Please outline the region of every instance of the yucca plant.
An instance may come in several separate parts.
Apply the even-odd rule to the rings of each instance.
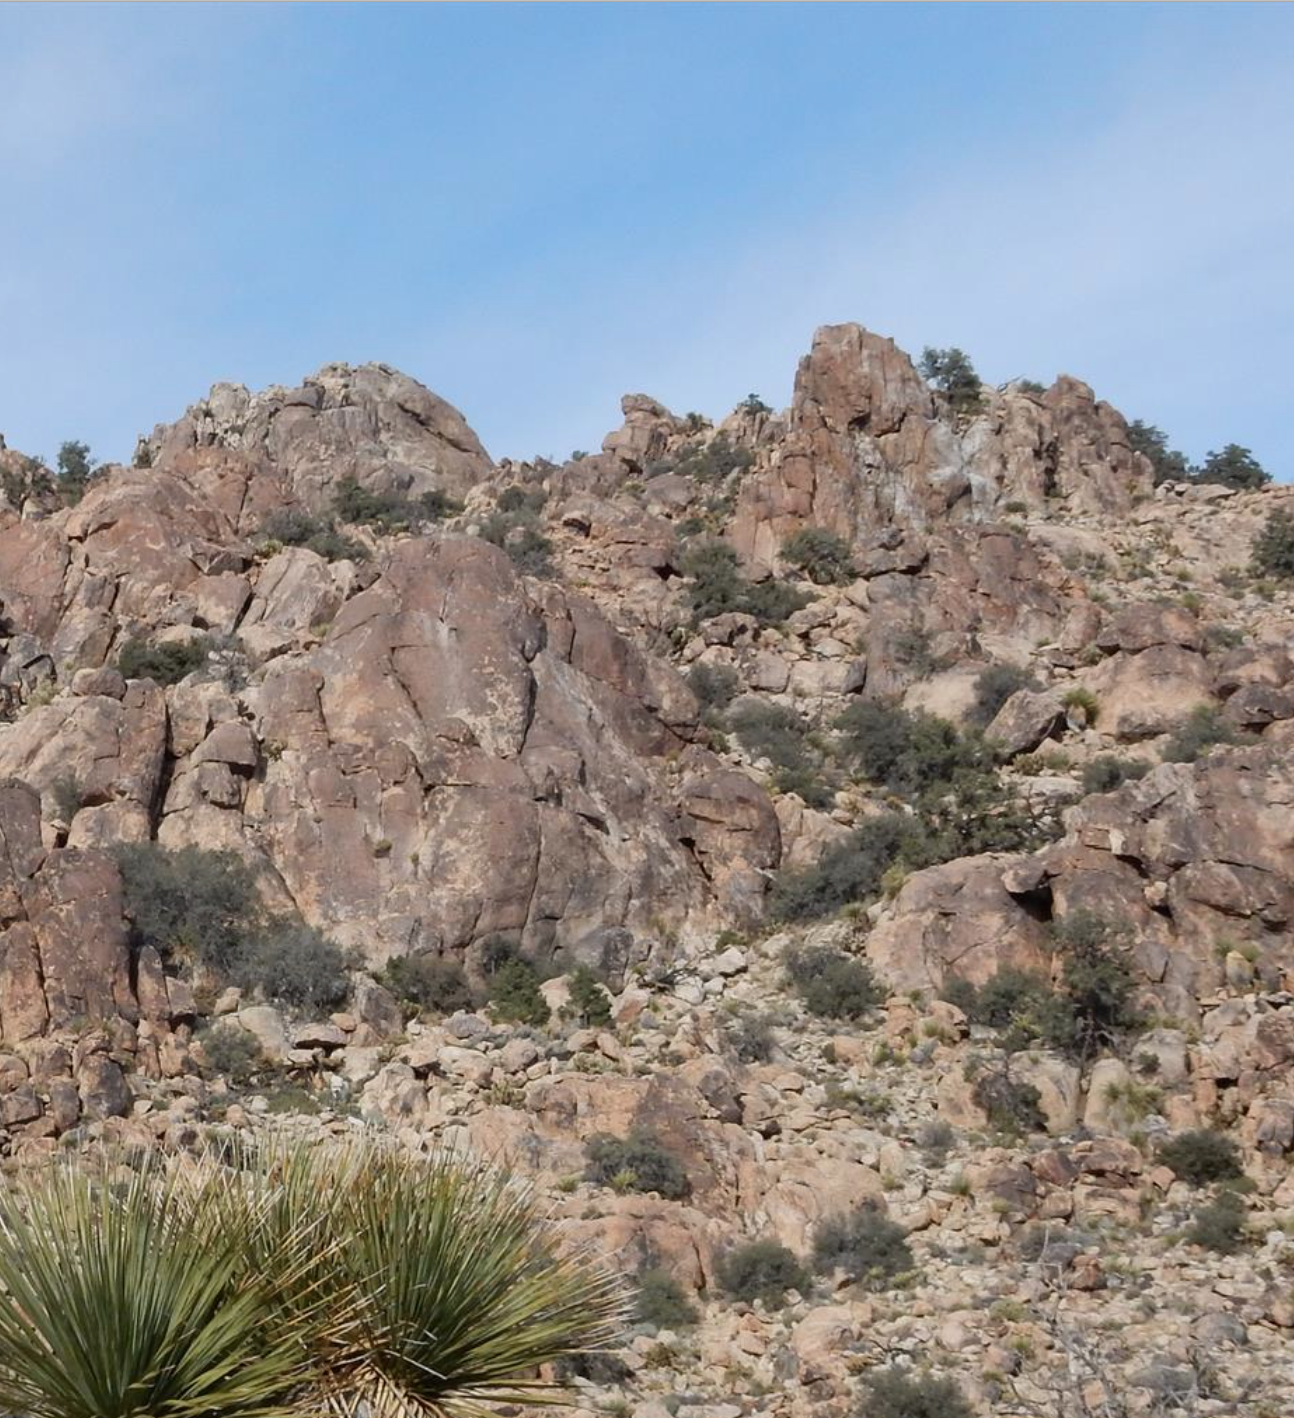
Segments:
[[[0,1194],[0,1411],[40,1418],[267,1418],[289,1412],[306,1379],[304,1348],[298,1328],[284,1323],[278,1279],[290,1270],[290,1261],[275,1274],[252,1275],[244,1262],[242,1226],[212,1227],[213,1210],[195,1203],[196,1192],[151,1164],[121,1175],[90,1176],[61,1164]]]
[[[253,1239],[260,1266],[272,1267],[283,1250],[275,1235],[295,1236],[310,1228],[314,1266],[308,1290],[326,1298],[327,1322],[315,1330],[314,1390],[319,1403],[346,1417],[362,1411],[374,1418],[469,1418],[503,1402],[540,1404],[557,1396],[557,1386],[536,1371],[567,1355],[600,1347],[613,1339],[624,1316],[626,1293],[610,1269],[565,1246],[527,1188],[488,1165],[447,1153],[430,1159],[371,1140],[344,1145],[270,1150],[251,1160],[251,1171],[271,1181],[274,1199]]]

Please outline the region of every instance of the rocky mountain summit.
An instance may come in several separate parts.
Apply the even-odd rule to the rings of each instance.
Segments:
[[[573,1234],[620,1253],[643,1285],[638,1324],[621,1351],[576,1365],[581,1407],[643,1418],[864,1414],[1282,1414],[1294,1317],[1294,488],[1164,479],[1141,430],[1075,378],[993,387],[925,377],[892,341],[845,324],[818,330],[781,414],[753,396],[717,425],[633,393],[600,450],[557,463],[493,461],[458,410],[390,367],[328,365],[293,389],[222,386],[70,494],[40,463],[0,445],[0,1145],[8,1166],[95,1138],[193,1148],[213,1129],[389,1127],[415,1147],[447,1141],[504,1156],[547,1188]]]

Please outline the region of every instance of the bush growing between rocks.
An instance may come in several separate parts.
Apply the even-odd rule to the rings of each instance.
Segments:
[[[1155,486],[1167,481],[1189,481],[1192,471],[1189,461],[1180,451],[1168,449],[1167,436],[1163,431],[1140,420],[1135,420],[1128,427],[1128,442],[1133,451],[1141,454],[1151,461]]]
[[[296,1009],[317,1012],[338,1007],[346,998],[349,988],[346,960],[341,950],[317,929],[302,923],[278,920],[269,923],[244,943],[230,970],[231,978],[242,987],[257,989],[267,998]]]
[[[1217,484],[1239,490],[1257,490],[1269,484],[1272,480],[1271,475],[1253,456],[1250,450],[1233,443],[1227,445],[1220,451],[1210,451],[1204,462],[1195,474],[1193,480],[1202,484]]]
[[[459,1010],[470,1010],[474,1003],[472,993],[462,967],[455,961],[427,954],[413,954],[394,957],[379,971],[378,979],[407,1009],[415,1013],[425,1010],[442,1015],[450,1015]]]
[[[788,977],[808,1010],[821,1018],[854,1020],[860,1018],[882,1003],[884,996],[867,964],[830,947],[804,947],[788,951],[785,961]]]
[[[1294,578],[1294,515],[1283,509],[1277,509],[1269,515],[1263,528],[1253,542],[1252,563],[1254,571],[1260,575],[1284,580]]]
[[[218,1023],[199,1034],[198,1038],[210,1069],[236,1086],[246,1085],[265,1061],[261,1046],[250,1032],[236,1025],[225,1023]]]
[[[742,1063],[762,1063],[770,1061],[776,1051],[776,1041],[771,1016],[759,1013],[741,1013],[729,1020],[725,1029],[725,1037],[735,1057]]]
[[[395,492],[379,492],[363,487],[355,478],[345,478],[338,484],[332,503],[334,514],[344,522],[365,525],[387,534],[414,529],[425,522],[439,520],[462,510],[462,504],[440,490],[432,490],[415,497]]]
[[[975,1082],[972,1093],[975,1103],[984,1112],[990,1126],[997,1131],[1011,1137],[1025,1136],[1046,1131],[1046,1121],[1041,1109],[1041,1095],[1036,1087],[1011,1076],[1007,1068],[985,1072]]]
[[[823,808],[829,805],[833,796],[832,788],[821,776],[817,757],[811,746],[808,726],[794,708],[773,704],[750,703],[740,705],[733,713],[730,720],[733,731],[746,749],[755,757],[768,759],[773,765],[773,784],[780,792],[795,792],[811,807]]]
[[[1246,1208],[1243,1201],[1235,1192],[1223,1190],[1218,1196],[1195,1212],[1192,1224],[1185,1233],[1188,1242],[1219,1254],[1233,1255],[1245,1247],[1247,1236]]]
[[[64,441],[60,446],[56,459],[58,475],[58,491],[66,504],[73,505],[79,503],[93,481],[102,475],[102,470],[96,467],[90,455],[89,445],[81,441]]]
[[[1243,1174],[1238,1149],[1229,1137],[1210,1128],[1183,1132],[1160,1147],[1157,1159],[1188,1185],[1199,1186],[1238,1178]]]
[[[862,1397],[856,1410],[857,1418],[975,1418],[973,1410],[959,1387],[950,1379],[927,1374],[913,1375],[893,1366],[869,1374],[864,1380]]]
[[[841,755],[853,763],[866,778],[896,794],[910,797],[944,784],[952,784],[961,774],[990,772],[993,757],[980,738],[961,735],[952,723],[920,711],[910,712],[897,705],[878,700],[858,700],[836,719]]]
[[[772,1240],[762,1239],[736,1247],[721,1257],[716,1268],[720,1286],[730,1297],[748,1304],[761,1300],[768,1310],[781,1306],[789,1290],[804,1292],[810,1284],[810,1276],[793,1253],[786,1247]]]
[[[895,1281],[913,1270],[914,1260],[902,1227],[890,1220],[875,1203],[865,1202],[850,1212],[825,1219],[818,1228],[813,1247],[813,1268],[820,1274],[828,1274],[836,1270],[843,1270],[852,1282],[874,1291],[890,1289]]]
[[[698,1319],[697,1310],[678,1283],[664,1269],[648,1268],[638,1275],[634,1314],[639,1323],[651,1325],[658,1329],[679,1329],[694,1325]]]
[[[841,536],[822,528],[805,527],[791,535],[781,546],[780,555],[782,560],[817,585],[824,586],[842,584],[852,579],[854,572],[849,546]]]
[[[686,1171],[677,1158],[660,1144],[653,1134],[645,1131],[634,1131],[626,1138],[617,1138],[607,1134],[595,1135],[586,1145],[587,1162],[586,1176],[589,1181],[618,1191],[655,1192],[667,1199],[682,1199],[691,1193]]]
[[[1102,794],[1114,791],[1125,782],[1140,780],[1149,770],[1150,766],[1147,762],[1108,755],[1100,755],[1085,765],[1081,775],[1081,784],[1084,794]]]
[[[688,672],[687,681],[701,708],[703,721],[712,726],[716,725],[735,697],[740,687],[740,680],[736,671],[729,666],[698,663]]]
[[[571,973],[569,979],[569,1002],[566,1013],[583,1027],[601,1027],[611,1024],[612,1010],[610,998],[594,971],[586,965],[578,965]]]
[[[923,351],[919,367],[924,378],[944,395],[955,412],[970,413],[978,411],[982,406],[981,382],[968,356],[958,348],[938,349],[927,346]]]
[[[503,1021],[542,1027],[549,1023],[552,1011],[539,988],[541,976],[534,964],[522,956],[514,944],[499,938],[486,942],[482,957],[483,972],[486,978],[486,996],[494,1014]]]
[[[663,459],[649,465],[646,471],[649,476],[672,473],[691,478],[703,484],[713,486],[723,483],[733,474],[743,475],[753,465],[754,455],[750,450],[735,443],[724,433],[719,433],[708,441],[695,441],[685,445],[675,460]]]
[[[708,539],[689,546],[681,559],[681,568],[690,581],[684,596],[695,626],[725,613],[749,614],[764,626],[780,624],[792,613],[807,604],[809,598],[787,583],[773,579],[754,584],[741,574],[736,552],[723,541]]]
[[[975,698],[967,719],[972,725],[980,729],[986,728],[1013,694],[1023,689],[1037,689],[1037,680],[1027,671],[1011,664],[996,664],[988,667],[977,676],[974,688]]]
[[[1164,762],[1191,763],[1199,761],[1214,747],[1235,745],[1244,742],[1246,737],[1223,718],[1215,705],[1201,704],[1194,708],[1183,725],[1172,735],[1163,751]]]
[[[174,685],[206,664],[211,649],[208,637],[199,636],[182,642],[167,642],[155,645],[140,637],[132,637],[123,644],[118,654],[118,669],[125,679],[151,679],[163,687]]]
[[[306,548],[330,562],[339,560],[364,561],[369,558],[369,552],[363,544],[339,531],[331,519],[317,518],[300,509],[285,508],[275,510],[262,522],[259,535],[265,540],[285,546]]]

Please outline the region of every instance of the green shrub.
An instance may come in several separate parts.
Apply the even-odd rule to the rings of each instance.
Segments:
[[[694,440],[683,447],[675,459],[657,461],[647,468],[648,475],[655,476],[664,473],[673,473],[691,478],[702,484],[716,486],[725,482],[733,474],[741,475],[749,470],[755,460],[752,451],[735,443],[723,432],[707,440]]]
[[[526,960],[516,957],[500,965],[490,978],[488,988],[488,1000],[496,1017],[503,1021],[542,1027],[550,1021],[551,1009],[539,989],[540,977],[534,965]]]
[[[942,784],[951,783],[961,771],[987,771],[993,760],[980,739],[961,735],[951,723],[922,711],[910,712],[897,705],[879,700],[859,700],[836,718],[841,756],[853,763],[866,778],[896,794],[910,797]]]
[[[333,496],[333,511],[340,521],[370,526],[382,533],[392,533],[415,529],[424,522],[438,520],[462,510],[462,504],[440,490],[433,490],[416,497],[394,492],[377,492],[362,486],[355,478],[345,478],[339,482]]]
[[[569,980],[569,1001],[567,1012],[584,1027],[601,1027],[611,1023],[612,1015],[611,1000],[594,971],[586,965],[578,965],[571,973]]]
[[[828,530],[816,527],[804,527],[790,536],[782,545],[780,551],[781,559],[817,585],[836,585],[852,580],[854,573],[849,545],[843,538]]]
[[[388,961],[379,974],[379,982],[407,1006],[416,1011],[425,1010],[436,1014],[449,1015],[459,1010],[470,1010],[473,1006],[473,996],[462,968],[456,961],[428,954],[414,954],[395,957]]]
[[[825,1219],[819,1226],[814,1242],[813,1259],[814,1269],[821,1274],[843,1269],[851,1281],[873,1291],[892,1288],[894,1280],[913,1271],[914,1261],[902,1227],[890,1220],[875,1203],[866,1202],[850,1212]]]
[[[93,480],[102,475],[90,456],[90,449],[86,443],[79,441],[65,441],[60,445],[56,460],[58,475],[58,490],[64,501],[73,506],[81,500]]]
[[[1244,741],[1244,736],[1222,716],[1219,710],[1213,704],[1201,704],[1193,708],[1187,719],[1169,740],[1163,751],[1164,762],[1193,763],[1206,756],[1211,749],[1218,746],[1234,745]]]
[[[682,1199],[690,1193],[690,1185],[685,1168],[676,1157],[662,1146],[652,1133],[637,1130],[624,1139],[603,1134],[591,1138],[586,1145],[587,1162],[586,1178],[597,1185],[611,1187],[619,1191],[654,1192],[667,1199]]]
[[[914,866],[928,864],[922,859],[920,826],[905,813],[891,812],[867,819],[846,838],[827,847],[815,862],[805,867],[783,869],[774,878],[770,903],[773,916],[782,920],[807,920],[831,914],[847,904],[876,896],[886,871],[898,861]]]
[[[177,954],[228,975],[241,957],[250,932],[260,920],[259,900],[253,871],[235,852],[215,851],[190,846],[170,851],[152,842],[125,844],[116,849],[133,945],[137,949],[153,947],[165,961]]]
[[[1133,451],[1143,454],[1152,464],[1154,484],[1158,485],[1166,481],[1185,481],[1189,479],[1192,471],[1186,456],[1178,451],[1168,449],[1167,436],[1158,428],[1137,420],[1128,426],[1128,442]]]
[[[784,1246],[766,1238],[738,1246],[721,1256],[716,1269],[718,1281],[723,1291],[734,1299],[750,1304],[759,1299],[769,1309],[781,1306],[789,1290],[804,1291],[809,1287],[810,1276],[793,1253]]]
[[[1090,726],[1095,725],[1099,716],[1099,702],[1094,693],[1085,687],[1080,686],[1067,691],[1062,697],[1062,702],[1067,708],[1081,711],[1086,724]]]
[[[1231,1255],[1241,1250],[1247,1241],[1246,1209],[1242,1200],[1234,1191],[1223,1191],[1216,1198],[1196,1210],[1192,1224],[1185,1235],[1189,1242],[1220,1254]]]
[[[1199,1129],[1181,1133],[1160,1147],[1157,1159],[1188,1185],[1200,1186],[1241,1177],[1242,1171],[1239,1153],[1231,1138],[1212,1129]]]
[[[857,1410],[858,1418],[974,1418],[973,1410],[959,1387],[950,1379],[927,1374],[914,1375],[894,1366],[870,1373],[863,1381],[863,1394]]]
[[[1043,1031],[1047,1043],[1086,1059],[1117,1043],[1122,1036],[1144,1027],[1145,1022],[1135,1004],[1135,981],[1126,942],[1127,930],[1092,911],[1079,908],[1052,925],[1052,942],[1062,961],[1060,993],[1068,1011],[1054,1013]]]
[[[969,722],[982,730],[992,721],[1009,698],[1021,689],[1037,689],[1037,682],[1025,669],[1009,664],[996,664],[988,667],[977,676],[975,683],[975,699],[967,717]]]
[[[514,484],[502,490],[496,501],[496,510],[483,520],[479,528],[480,537],[507,552],[515,567],[523,574],[542,578],[552,576],[555,571],[552,555],[553,543],[539,528],[538,516],[548,497],[541,489],[530,489]]]
[[[210,641],[205,637],[200,636],[180,642],[170,642],[154,645],[139,637],[132,637],[123,644],[118,655],[118,670],[127,679],[151,679],[163,686],[173,685],[206,664],[210,651]]]
[[[703,662],[693,665],[686,679],[702,710],[702,717],[708,722],[716,722],[735,697],[740,686],[739,676],[733,668],[723,665],[709,665]]]
[[[258,990],[267,998],[291,1007],[315,1012],[336,1008],[345,1000],[349,987],[345,958],[341,950],[317,929],[303,923],[277,920],[247,939],[228,971],[231,979],[241,987]]]
[[[69,825],[85,802],[85,789],[74,773],[66,772],[58,776],[51,785],[50,793],[55,811],[61,821]]]
[[[740,1063],[762,1063],[770,1061],[777,1049],[772,1017],[767,1014],[746,1012],[735,1016],[728,1021],[725,1030],[726,1041]]]
[[[1294,515],[1282,508],[1271,512],[1252,546],[1252,566],[1257,575],[1285,580],[1294,578]]]
[[[681,559],[681,568],[690,581],[684,596],[695,625],[729,612],[747,614],[766,625],[778,624],[807,603],[808,597],[786,583],[772,579],[754,585],[741,574],[735,550],[717,538],[699,541],[689,546]]]
[[[651,1325],[659,1329],[679,1329],[694,1325],[698,1319],[698,1312],[681,1287],[666,1271],[658,1268],[650,1268],[641,1272],[637,1278],[634,1318],[640,1323]]]
[[[1082,770],[1081,785],[1085,794],[1102,794],[1114,791],[1125,782],[1139,780],[1149,771],[1150,765],[1143,761],[1117,757],[1113,755],[1100,755],[1086,764]]]
[[[767,758],[776,768],[799,769],[809,766],[812,760],[808,740],[809,727],[796,710],[787,706],[759,702],[741,704],[730,716],[730,727],[752,757]]]
[[[741,411],[751,414],[769,414],[773,412],[772,408],[755,393],[751,393],[736,407]]]
[[[1041,1094],[1035,1086],[1011,1076],[1008,1070],[1003,1069],[985,1072],[976,1079],[972,1092],[973,1100],[984,1112],[991,1127],[1009,1136],[1016,1137],[1046,1131],[1046,1121],[1041,1109]]]
[[[958,348],[940,349],[925,347],[919,367],[923,377],[944,395],[955,412],[972,414],[982,407],[983,400],[981,382],[968,356]]]
[[[329,561],[348,560],[358,562],[368,560],[369,552],[362,544],[340,532],[331,519],[317,518],[298,508],[282,508],[270,513],[261,524],[260,536],[268,541],[286,546],[303,547]]]
[[[1227,445],[1219,452],[1209,452],[1203,464],[1195,474],[1194,481],[1204,484],[1218,484],[1238,490],[1256,490],[1269,484],[1272,479],[1270,473],[1261,466],[1248,449],[1233,443]]]
[[[819,1017],[835,1019],[859,1019],[883,1002],[884,996],[868,966],[863,962],[829,946],[795,948],[787,953],[785,960],[788,977],[809,1011]]]
[[[234,1086],[245,1086],[265,1062],[262,1048],[255,1036],[248,1031],[234,1024],[218,1023],[198,1035],[208,1065],[213,1073],[224,1076]]]

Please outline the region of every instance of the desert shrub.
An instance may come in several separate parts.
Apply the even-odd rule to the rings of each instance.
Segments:
[[[793,948],[785,957],[786,970],[791,983],[809,1011],[822,1018],[841,1019],[859,1019],[883,1002],[883,993],[866,963],[828,946]]]
[[[1196,1210],[1192,1224],[1186,1232],[1186,1239],[1191,1243],[1220,1254],[1233,1255],[1244,1247],[1246,1239],[1246,1209],[1243,1201],[1234,1191],[1224,1190],[1215,1198]]]
[[[472,993],[462,967],[455,961],[428,954],[409,954],[395,957],[388,961],[379,974],[379,981],[398,999],[415,1011],[425,1010],[444,1015],[473,1007]]]
[[[760,1299],[769,1310],[781,1305],[789,1290],[804,1291],[810,1283],[810,1277],[795,1255],[786,1247],[772,1240],[763,1239],[735,1247],[720,1258],[716,1269],[720,1287],[733,1298],[750,1304]]]
[[[818,585],[838,585],[850,580],[854,573],[849,547],[843,538],[828,530],[816,527],[805,527],[791,535],[781,546],[780,553],[782,560]]]
[[[892,812],[870,818],[843,840],[827,847],[815,862],[805,867],[784,869],[774,878],[771,899],[772,913],[781,920],[806,920],[833,913],[847,904],[874,896],[879,890],[884,873],[896,862],[904,860],[908,848],[915,845],[921,829],[907,814]]]
[[[1194,475],[1194,481],[1205,484],[1218,484],[1239,490],[1254,490],[1264,487],[1272,481],[1271,475],[1253,456],[1250,450],[1233,443],[1227,445],[1220,451],[1208,453],[1204,462]]]
[[[872,1372],[863,1380],[863,1393],[856,1411],[857,1418],[974,1418],[974,1413],[967,1399],[953,1380],[929,1374],[912,1374],[892,1366]]]
[[[1095,724],[1099,716],[1099,703],[1095,695],[1087,688],[1080,686],[1067,691],[1062,697],[1062,701],[1066,708],[1081,711],[1085,723],[1090,726]]]
[[[637,1276],[634,1316],[639,1323],[651,1325],[659,1329],[678,1329],[694,1325],[698,1318],[697,1310],[678,1283],[664,1269],[648,1268]]]
[[[232,1085],[241,1086],[247,1084],[264,1062],[264,1056],[258,1040],[248,1031],[234,1024],[218,1023],[198,1035],[208,1065],[213,1073],[224,1076]]]
[[[242,987],[259,990],[265,997],[294,1008],[317,1011],[338,1007],[345,999],[349,986],[345,957],[339,947],[317,929],[300,922],[276,920],[244,940],[242,947],[226,970],[231,980]]]
[[[813,1247],[813,1266],[819,1274],[842,1269],[853,1282],[873,1290],[889,1289],[897,1278],[912,1271],[914,1262],[903,1228],[889,1219],[875,1203],[866,1202],[851,1211],[825,1219],[818,1228]]]
[[[58,475],[58,490],[65,502],[73,505],[80,501],[94,479],[101,475],[101,470],[96,467],[90,455],[90,449],[85,442],[72,440],[64,442],[60,445],[56,459]]]
[[[1079,908],[1052,925],[1052,942],[1061,959],[1061,983],[1059,993],[1068,1010],[1053,1012],[1045,1027],[1044,1040],[1050,1044],[1085,1059],[1105,1048],[1114,1045],[1124,1035],[1145,1026],[1135,1002],[1135,981],[1126,941],[1127,929],[1089,910]]]
[[[1143,761],[1118,757],[1113,755],[1099,755],[1084,766],[1081,777],[1081,785],[1085,794],[1100,794],[1112,792],[1125,782],[1139,780],[1148,772],[1150,765]]]
[[[775,1054],[776,1042],[772,1019],[768,1014],[747,1012],[736,1015],[727,1022],[725,1029],[725,1039],[738,1061],[744,1063],[767,1063]]]
[[[200,636],[180,642],[166,642],[154,645],[139,637],[132,637],[123,644],[118,655],[118,669],[126,679],[151,679],[163,686],[174,685],[191,673],[205,666],[210,652],[210,641]]]
[[[985,771],[992,759],[979,739],[961,735],[951,723],[920,711],[912,712],[882,700],[858,700],[836,719],[841,756],[852,762],[867,779],[899,795],[914,796],[938,784],[950,783],[960,770]]]
[[[775,767],[789,769],[807,767],[811,759],[808,738],[809,728],[797,710],[787,706],[760,702],[740,704],[730,717],[731,728],[746,749],[755,757],[768,759]]]
[[[1041,1095],[1035,1086],[1015,1078],[1005,1069],[994,1069],[981,1074],[976,1080],[972,1090],[973,1100],[984,1112],[991,1127],[1010,1136],[1021,1136],[1045,1131],[1045,1119],[1041,1109]]]
[[[946,667],[946,661],[934,653],[931,633],[916,621],[911,624],[892,630],[887,637],[888,652],[896,664],[904,667],[919,679],[924,679]]]
[[[770,414],[774,410],[761,397],[754,393],[750,393],[736,408],[741,411],[751,414]]]
[[[1240,1177],[1242,1173],[1239,1153],[1231,1139],[1222,1133],[1209,1129],[1198,1129],[1182,1133],[1160,1146],[1157,1159],[1190,1185],[1199,1186]]]
[[[970,413],[977,411],[982,405],[981,382],[968,356],[958,348],[939,349],[925,347],[919,367],[923,377],[944,395],[955,412]]]
[[[396,492],[380,492],[364,487],[355,478],[345,478],[337,485],[332,502],[333,512],[341,521],[369,526],[380,532],[391,533],[414,529],[426,521],[438,520],[462,510],[462,505],[439,489],[414,497]]]
[[[723,432],[706,441],[695,440],[684,446],[675,459],[661,461],[650,466],[648,472],[652,475],[669,472],[689,477],[705,485],[715,486],[724,483],[732,474],[743,475],[753,464],[754,456],[750,449],[735,443]]]
[[[928,1165],[941,1165],[956,1141],[956,1131],[943,1119],[935,1119],[923,1124],[917,1135],[917,1143]]]
[[[116,849],[133,945],[138,950],[151,946],[164,960],[178,954],[227,974],[242,955],[250,930],[259,919],[259,903],[253,871],[243,860],[231,851],[213,851],[191,846],[170,850],[152,842],[125,844]]]
[[[1294,578],[1294,515],[1282,508],[1271,512],[1252,545],[1252,567],[1258,575],[1285,580]]]
[[[681,568],[689,579],[685,599],[695,625],[725,613],[747,613],[766,625],[778,624],[806,604],[808,598],[792,586],[774,579],[755,584],[742,575],[735,550],[718,539],[706,539],[690,545],[681,559]]]
[[[652,1133],[636,1130],[624,1139],[604,1134],[592,1137],[586,1145],[586,1178],[597,1185],[608,1186],[618,1191],[655,1192],[666,1199],[681,1199],[690,1193],[690,1185],[685,1168],[677,1158],[660,1144]]]
[[[1189,479],[1192,471],[1188,460],[1183,453],[1168,448],[1167,437],[1161,430],[1140,420],[1136,420],[1128,426],[1128,442],[1133,451],[1142,454],[1151,462],[1155,486],[1167,481],[1185,481]]]
[[[992,721],[1009,698],[1021,689],[1035,689],[1038,683],[1025,669],[1009,664],[996,664],[988,667],[977,676],[975,683],[975,698],[967,720],[976,727],[983,729]]]
[[[702,662],[694,665],[687,676],[688,684],[701,707],[703,717],[712,722],[727,709],[738,692],[740,680],[736,670],[726,665],[710,665]]]
[[[486,997],[496,1017],[512,1024],[530,1024],[542,1029],[554,1014],[540,990],[540,973],[531,960],[526,960],[513,944],[504,940],[493,940],[485,945],[482,961],[486,976]]]
[[[69,772],[59,775],[53,782],[50,789],[50,794],[57,816],[65,823],[70,824],[85,801],[85,789],[75,774]]]
[[[1163,758],[1165,762],[1192,763],[1207,755],[1208,751],[1217,746],[1233,745],[1243,741],[1243,735],[1223,717],[1217,707],[1211,704],[1201,704],[1193,708],[1186,720],[1170,738],[1163,751]]]
[[[586,1027],[597,1027],[609,1024],[612,1018],[611,1001],[594,971],[586,965],[578,965],[571,973],[569,980],[569,1003],[566,1009],[570,1016]]]
[[[340,560],[363,561],[369,558],[368,549],[361,543],[339,531],[331,519],[314,517],[300,508],[282,508],[270,513],[261,524],[260,536],[267,541],[285,546],[303,547],[331,562]]]

